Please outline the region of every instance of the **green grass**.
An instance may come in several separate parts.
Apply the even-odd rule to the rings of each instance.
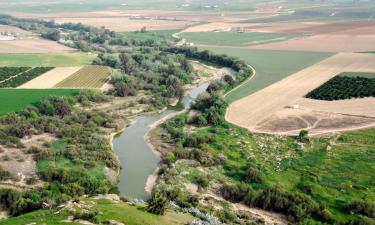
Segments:
[[[53,54],[55,53],[47,54],[42,53],[40,54],[0,54],[0,66],[15,66],[46,67],[50,67],[73,66],[77,66],[91,64],[92,60],[97,56],[93,55],[89,55],[85,53],[69,53]]]
[[[164,40],[172,37],[173,34],[178,32],[181,30],[176,29],[173,29],[169,30],[162,30],[148,31],[143,33],[139,32],[123,32],[117,33],[128,38],[140,41],[143,41],[151,39],[158,41],[160,40]]]
[[[370,79],[375,78],[375,73],[365,72],[345,72],[338,74],[338,76],[355,77],[361,77],[368,78]]]
[[[341,220],[347,219],[350,215],[344,212],[343,206],[355,199],[365,199],[371,202],[375,201],[375,187],[374,182],[375,160],[375,129],[347,132],[337,137],[312,139],[311,143],[304,143],[304,151],[298,149],[297,141],[293,138],[285,137],[278,137],[270,135],[251,134],[244,129],[229,124],[229,128],[217,127],[200,129],[198,133],[210,135],[213,139],[206,149],[214,155],[225,155],[227,159],[223,167],[223,174],[235,173],[234,168],[242,168],[250,162],[255,163],[261,169],[265,180],[263,185],[251,184],[255,189],[269,186],[278,187],[289,192],[304,192],[299,188],[304,185],[310,186],[312,191],[311,197],[316,201],[327,206],[336,219]],[[230,177],[239,182],[242,178]],[[331,149],[326,151],[327,145],[331,145]]]
[[[282,41],[294,38],[303,37],[303,35],[289,34],[270,33],[256,32],[247,33],[227,32],[190,32],[188,33],[182,33],[178,36],[185,38],[190,42],[193,42],[194,44],[203,45],[207,45],[230,46],[246,46],[263,43],[269,43],[273,42]]]
[[[314,64],[332,55],[331,53],[304,52],[284,51],[262,50],[256,50],[235,48],[213,47],[204,47],[204,48],[220,54],[225,54],[237,57],[245,61],[254,67],[257,73],[255,77],[236,90],[226,96],[226,101],[231,102],[237,100],[264,88],[296,72]]]
[[[126,203],[114,203],[108,200],[93,200],[95,204],[93,208],[99,210],[99,220],[102,224],[104,221],[113,220],[129,225],[155,225],[159,224],[168,225],[181,225],[193,220],[193,217],[187,214],[178,213],[173,211],[168,211],[165,216],[159,216],[145,212],[144,208],[137,206],[132,206]],[[36,222],[37,224],[56,225],[79,225],[79,223],[69,222],[71,223],[63,222],[61,221],[66,220],[69,214],[66,211],[56,214],[54,210],[43,209],[16,217],[15,217],[0,221],[0,225],[31,224],[29,223]],[[91,201],[93,199],[85,199],[85,201]]]
[[[0,116],[10,112],[15,112],[23,110],[26,107],[35,103],[39,101],[43,98],[49,95],[66,96],[71,96],[77,93],[79,90],[61,89],[0,89],[0,101],[1,105],[0,110]]]

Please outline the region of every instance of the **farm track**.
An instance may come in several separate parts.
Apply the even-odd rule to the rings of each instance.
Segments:
[[[310,67],[296,73],[251,95],[237,101],[233,103],[229,106],[225,117],[230,122],[253,131],[254,127],[269,116],[287,106],[295,102],[307,93],[341,72],[348,71],[368,72],[375,71],[375,56],[371,55],[351,53],[340,53]]]

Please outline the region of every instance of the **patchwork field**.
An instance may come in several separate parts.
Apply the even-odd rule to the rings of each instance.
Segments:
[[[1,104],[0,111],[0,116],[10,112],[14,112],[22,110],[29,105],[33,104],[39,101],[43,98],[50,95],[65,96],[71,96],[77,93],[79,90],[55,89],[40,89],[36,90],[22,89],[0,89],[0,100]]]
[[[57,88],[100,88],[108,81],[110,74],[111,76],[112,71],[109,67],[99,66],[86,66],[84,67],[73,74],[69,76],[65,79],[58,83],[53,87]]]
[[[22,85],[17,88],[34,89],[41,89],[52,88],[59,83],[78,71],[83,67],[59,67],[51,70]]]
[[[99,27],[105,27],[117,32],[135,31],[140,29],[144,27],[148,30],[159,30],[178,29],[182,29],[192,24],[191,22],[183,21],[168,20],[146,19],[132,19],[125,17],[90,17],[92,18],[82,17],[73,18],[67,17],[69,18],[58,18],[54,20],[58,23],[80,23],[94,26]]]
[[[252,32],[248,33],[228,32],[193,32],[185,33],[179,33],[179,36],[188,40],[188,41],[198,45],[206,45],[229,46],[246,46],[274,42],[285,41],[294,38],[302,37],[302,35],[286,34],[274,33],[270,33]]]
[[[226,97],[227,102],[232,102],[249,95],[278,81],[296,72],[314,64],[330,56],[330,53],[304,52],[282,51],[255,50],[239,48],[214,47],[202,47],[202,48],[221,54],[226,54],[237,57],[245,61],[254,67],[256,71],[256,75],[250,80],[244,83],[241,87],[230,93]]]
[[[59,52],[63,53],[72,52],[76,52],[77,50],[67,47],[56,42],[43,39],[16,39],[18,40],[6,41],[0,41],[0,53],[54,53]]]
[[[89,55],[85,53],[81,53],[75,52],[77,53],[52,53],[30,54],[0,54],[0,66],[16,67],[21,66],[33,67],[38,66],[56,67],[77,66],[91,64],[92,60],[97,56],[93,55]]]
[[[375,71],[375,56],[368,54],[344,53],[340,53],[312,66],[298,72],[290,76],[251,95],[232,103],[229,107],[226,115],[226,119],[231,122],[242,127],[255,131],[257,124],[273,114],[292,104],[307,93],[341,72],[346,71],[362,71],[364,72]]]

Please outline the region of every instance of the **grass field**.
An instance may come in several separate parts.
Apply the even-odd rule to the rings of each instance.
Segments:
[[[9,112],[16,112],[22,110],[27,106],[37,102],[43,98],[49,95],[66,96],[71,96],[77,93],[77,90],[71,90],[63,89],[65,90],[47,89],[36,89],[32,90],[26,89],[0,89],[0,101],[1,105],[0,110],[0,115],[3,115]]]
[[[231,46],[247,46],[257,44],[274,42],[287,40],[293,38],[303,37],[303,35],[289,34],[270,33],[256,32],[247,33],[227,32],[191,32],[187,33],[182,33],[178,35],[186,39],[190,42],[193,42],[194,44],[203,45],[208,45]]]
[[[101,66],[86,66],[57,84],[57,85],[54,86],[57,88],[101,88],[103,85],[108,79],[111,73],[111,69],[109,67]]]
[[[145,41],[151,39],[158,41],[160,40],[164,40],[167,38],[172,38],[172,35],[175,33],[179,32],[181,30],[175,29],[171,29],[173,30],[162,30],[148,31],[143,33],[139,32],[121,32],[117,33],[128,38],[131,39],[142,41]]]
[[[361,77],[368,78],[370,79],[375,78],[375,73],[359,72],[344,72],[337,75],[339,76],[354,77]]]
[[[0,54],[0,66],[28,66],[32,67],[41,66],[55,67],[68,66],[77,66],[82,65],[91,64],[92,60],[97,56],[93,55],[89,55],[85,53],[63,53],[59,54],[58,53],[54,54]]]
[[[90,209],[96,209],[100,211],[99,220],[102,225],[104,221],[113,220],[129,225],[154,225],[158,224],[169,225],[183,225],[194,219],[190,215],[168,211],[165,216],[159,216],[145,212],[143,208],[138,206],[132,206],[126,203],[114,203],[108,200],[97,200],[87,199],[85,201],[92,201],[96,204]],[[0,225],[29,224],[35,222],[36,224],[57,225],[80,225],[80,223],[72,222],[64,222],[67,218],[69,214],[64,211],[58,214],[56,214],[53,210],[43,209],[23,215],[0,221]]]
[[[204,49],[210,50],[216,53],[225,54],[237,57],[244,60],[255,68],[256,72],[256,76],[239,88],[227,95],[226,99],[229,103],[249,95],[294,73],[318,62],[330,56],[330,53],[302,52],[282,51],[256,50],[233,48],[205,47]]]

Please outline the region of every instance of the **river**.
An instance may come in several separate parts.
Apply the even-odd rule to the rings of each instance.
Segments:
[[[120,181],[118,187],[119,187],[120,195],[135,199],[141,199],[146,200],[150,195],[145,191],[145,187],[148,176],[152,174],[157,167],[160,160],[160,157],[154,153],[146,141],[145,136],[151,128],[150,125],[177,111],[167,110],[160,113],[141,116],[132,125],[128,127],[121,133],[114,138],[113,143],[113,147],[120,161],[122,168],[120,172],[119,179]],[[201,93],[205,92],[210,82],[206,82],[188,91],[181,101],[181,103],[185,109],[189,109],[191,105]]]

